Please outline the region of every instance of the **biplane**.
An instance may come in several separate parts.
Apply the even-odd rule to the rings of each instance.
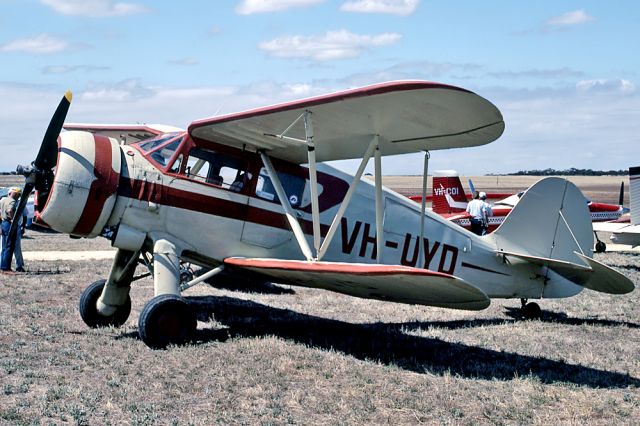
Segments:
[[[492,298],[519,298],[526,316],[539,316],[540,307],[527,299],[570,297],[586,288],[616,295],[631,292],[635,286],[627,277],[591,258],[591,222],[582,193],[570,182],[556,178],[544,179],[529,188],[506,220],[491,235],[479,237],[433,213],[424,207],[382,186],[382,156],[424,152],[423,196],[431,151],[482,145],[496,140],[504,130],[503,116],[493,104],[473,92],[452,86],[418,80],[384,83],[192,122],[185,132],[169,132],[128,146],[98,132],[74,131],[60,132],[72,98],[67,92],[54,114],[33,165],[17,169],[26,176],[25,194],[37,188],[36,220],[75,237],[106,237],[117,250],[109,276],[88,286],[80,298],[80,316],[89,327],[120,326],[128,320],[131,308],[130,290],[138,263],[146,265],[154,281],[154,295],[146,302],[138,320],[140,338],[153,349],[185,342],[197,327],[196,317],[182,292],[219,274],[257,277],[274,282],[328,290],[363,298],[456,309],[481,310],[488,307]],[[353,177],[323,162],[359,158],[360,163]],[[197,264],[208,271],[198,276],[185,274],[180,262]],[[374,183],[360,179],[371,158],[375,168]]]

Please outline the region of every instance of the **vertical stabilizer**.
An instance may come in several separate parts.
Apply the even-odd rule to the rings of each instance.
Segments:
[[[582,253],[590,258],[593,238],[591,220],[585,197],[575,185],[565,179],[557,178],[547,178],[539,181],[527,190],[502,224],[493,234],[499,250],[571,262],[583,263],[575,253]]]
[[[443,214],[460,212],[465,210],[467,201],[464,190],[457,172],[452,170],[434,171],[433,176],[432,190],[433,198],[432,206],[434,213]],[[447,199],[448,194],[454,202],[465,203],[465,207],[451,206]]]
[[[636,167],[631,167],[629,170],[629,179],[630,183],[629,187],[630,199],[630,205],[631,225],[640,225],[640,166]]]

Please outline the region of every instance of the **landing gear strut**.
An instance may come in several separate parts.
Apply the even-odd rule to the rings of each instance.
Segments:
[[[521,301],[521,310],[522,314],[525,319],[537,319],[541,317],[541,308],[537,303],[533,302],[528,303],[528,299],[523,298]]]

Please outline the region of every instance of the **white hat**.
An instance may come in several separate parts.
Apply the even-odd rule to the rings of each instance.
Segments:
[[[479,194],[479,198],[484,199],[488,198],[487,197],[487,194],[484,192],[480,192]]]

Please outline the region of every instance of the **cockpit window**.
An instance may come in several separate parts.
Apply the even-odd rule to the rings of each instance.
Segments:
[[[247,172],[247,164],[245,160],[219,152],[211,150],[199,148],[193,148],[190,152],[187,161],[185,172],[186,176],[191,179],[211,184],[236,192],[240,192],[251,179],[251,174]]]
[[[286,194],[289,200],[290,205],[294,208],[299,208],[301,205],[306,183],[306,179],[301,177],[282,172],[277,172],[279,178]],[[265,168],[262,168],[258,177],[258,180],[256,188],[256,195],[263,199],[275,202],[279,202],[279,200],[272,182],[267,173]]]
[[[172,139],[177,135],[174,134],[163,134],[141,143],[137,146],[145,153],[150,151],[156,148]]]
[[[151,153],[150,157],[162,166],[164,167],[167,166],[170,160],[173,156],[178,148],[182,139],[180,138],[176,140],[163,146],[160,146]]]

